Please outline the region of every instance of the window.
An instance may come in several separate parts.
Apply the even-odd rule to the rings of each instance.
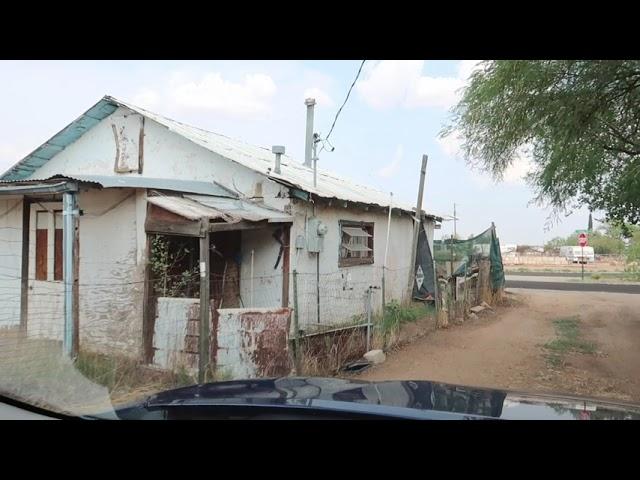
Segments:
[[[374,263],[373,247],[374,233],[374,224],[365,222],[340,221],[341,238],[339,266],[349,266]]]
[[[36,267],[35,280],[45,281],[49,280],[48,276],[50,255],[53,256],[53,281],[59,281],[63,280],[63,254],[62,250],[63,242],[63,237],[62,216],[60,210],[53,213],[46,211],[36,211],[36,240],[35,261]],[[53,245],[49,245],[49,238],[53,238]],[[53,247],[52,252],[48,251]]]
[[[35,280],[47,280],[47,270],[48,257],[47,253],[48,245],[49,214],[45,211],[38,211],[36,214],[36,246],[35,257],[36,267]]]
[[[61,212],[55,212],[55,219],[54,246],[54,280],[63,280],[63,235],[62,216]]]

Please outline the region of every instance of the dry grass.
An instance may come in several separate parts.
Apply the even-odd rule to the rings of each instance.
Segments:
[[[362,325],[356,328],[347,328],[340,330],[330,331],[306,337],[300,338],[300,368],[299,375],[322,376],[332,376],[340,373],[345,364],[361,359],[367,349],[366,344],[367,328]],[[370,349],[390,350],[406,342],[408,336],[403,333],[423,321],[416,330],[432,330],[435,326],[435,311],[418,302],[407,305],[401,305],[395,302],[390,302],[386,307],[385,315],[372,318],[372,327]]]
[[[316,335],[300,338],[300,370],[299,375],[316,376],[329,376],[337,374],[346,363],[357,360],[366,352],[366,327],[362,327],[328,332]]]
[[[182,371],[171,373],[142,365],[135,360],[122,356],[82,351],[74,362],[63,354],[61,342],[52,340],[22,337],[17,331],[2,331],[0,335],[0,383],[3,393],[42,407],[76,415],[111,411],[114,405],[142,399],[151,394],[164,390],[194,383],[195,379]]]

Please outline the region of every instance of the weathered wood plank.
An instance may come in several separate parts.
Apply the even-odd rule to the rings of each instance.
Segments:
[[[289,308],[289,292],[290,264],[290,226],[288,225],[284,227],[284,233],[283,238],[284,242],[283,251],[283,261],[282,272],[283,276],[282,289],[282,302],[281,306],[285,308]]]
[[[209,232],[217,232],[239,230],[247,230],[265,228],[269,227],[274,224],[270,224],[266,221],[256,222],[243,221],[234,223],[218,222],[209,224]]]
[[[204,383],[207,377],[206,373],[209,366],[209,353],[210,343],[209,339],[210,325],[210,251],[210,239],[209,232],[205,232],[204,236],[200,240],[200,322],[199,345],[199,352],[198,375],[199,383]]]
[[[22,237],[21,274],[21,299],[20,322],[20,329],[22,333],[26,333],[28,314],[28,290],[29,258],[30,226],[30,218],[31,204],[30,200],[25,197],[23,200]]]

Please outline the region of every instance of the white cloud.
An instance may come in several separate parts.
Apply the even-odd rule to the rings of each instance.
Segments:
[[[334,107],[334,102],[330,96],[323,90],[319,88],[315,87],[311,87],[304,91],[304,95],[305,99],[308,98],[314,98],[319,106],[328,107]]]
[[[398,106],[403,103],[409,90],[420,76],[425,61],[407,61],[387,60],[367,65],[364,74],[364,78],[357,83],[356,87],[359,94],[366,103],[373,108],[382,109]]]
[[[459,91],[464,85],[464,81],[458,78],[452,77],[436,77],[420,76],[415,82],[409,91],[405,101],[406,107],[436,107],[448,109],[456,103],[459,97]]]
[[[242,81],[237,83],[224,79],[220,73],[207,73],[198,81],[188,80],[184,74],[175,73],[170,82],[170,98],[179,107],[213,110],[228,114],[242,116],[258,114],[266,112],[270,109],[270,101],[275,94],[277,89],[275,83],[268,74],[247,74]]]
[[[425,61],[394,61],[385,60],[370,65],[364,72],[363,78],[357,85],[357,90],[361,98],[371,107],[377,109],[384,109],[402,106],[406,108],[432,107],[446,109],[452,107],[459,99],[461,90],[472,71],[476,68],[478,61],[472,60],[461,61],[458,65],[457,76],[439,77],[421,75]]]
[[[480,68],[479,64],[480,60],[464,60],[459,62],[458,67],[458,77],[466,81],[474,71]]]
[[[16,163],[30,153],[32,149],[26,148],[22,146],[6,144],[0,144],[0,174],[4,173],[7,169]]]
[[[133,96],[132,100],[132,104],[143,108],[151,110],[158,106],[160,98],[159,94],[155,91],[151,89],[147,88],[142,88],[137,94]]]
[[[450,157],[456,158],[460,158],[462,155],[462,151],[463,139],[460,134],[456,131],[445,137],[440,137],[439,135],[436,139],[436,142],[439,146],[444,154]]]
[[[396,148],[392,161],[388,164],[380,169],[377,173],[379,177],[388,178],[392,176],[397,173],[400,167],[400,163],[402,159],[404,154],[403,145],[399,144]]]
[[[525,146],[519,150],[510,166],[504,171],[502,182],[513,185],[525,185],[525,176],[532,170],[533,166],[531,159],[529,147]],[[455,131],[446,137],[442,138],[438,137],[436,141],[442,151],[446,156],[460,160],[463,158],[462,147],[464,141],[459,132]],[[484,186],[488,186],[490,178],[489,174],[474,169],[472,175],[479,185]]]
[[[509,184],[519,185],[523,185],[526,183],[525,178],[528,173],[532,170],[533,166],[529,153],[524,150],[521,150],[512,163],[505,171],[503,177],[503,181]]]

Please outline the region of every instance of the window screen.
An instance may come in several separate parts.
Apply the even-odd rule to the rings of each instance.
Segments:
[[[373,253],[374,223],[358,222],[340,221],[341,237],[339,266],[347,266],[373,263]]]

